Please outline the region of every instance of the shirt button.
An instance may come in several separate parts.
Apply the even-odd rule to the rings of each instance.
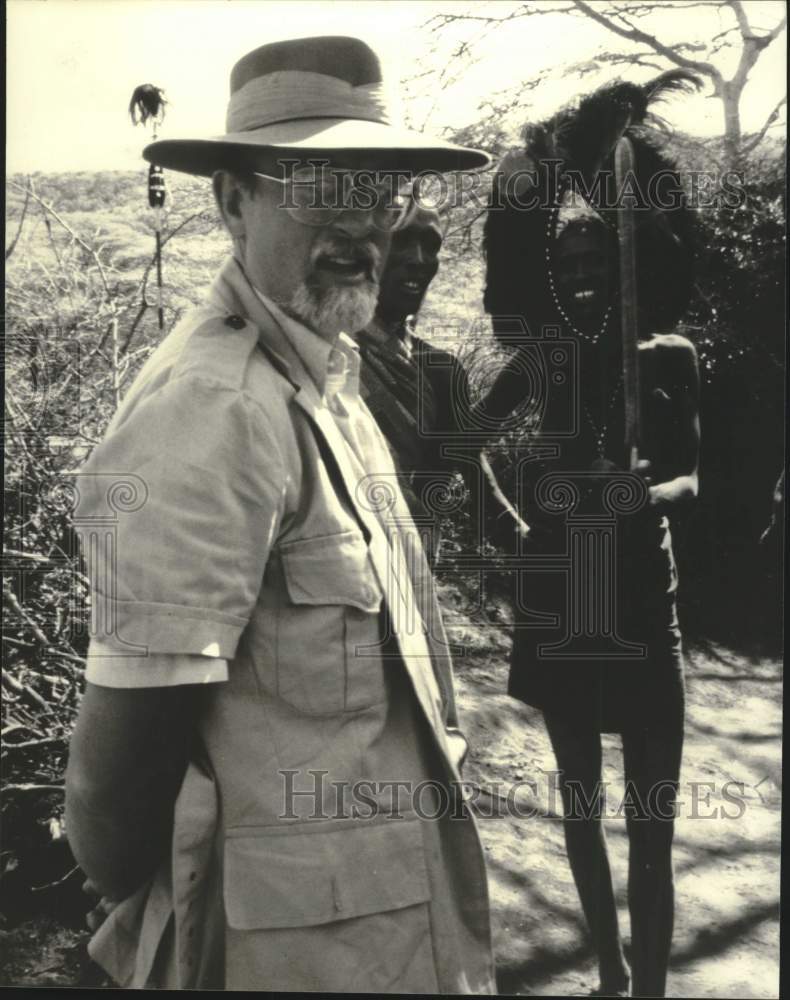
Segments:
[[[231,314],[225,320],[225,324],[233,329],[240,330],[246,325],[246,321],[240,316],[235,314]]]
[[[346,357],[343,352],[334,347],[331,351],[327,363],[327,374],[340,375],[345,373],[348,367]]]

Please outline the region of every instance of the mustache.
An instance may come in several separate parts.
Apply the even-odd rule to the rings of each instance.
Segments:
[[[364,264],[371,277],[380,270],[382,262],[382,255],[377,245],[370,240],[356,241],[334,237],[325,237],[312,248],[310,259],[311,265],[315,266],[322,256],[331,256],[352,259]]]

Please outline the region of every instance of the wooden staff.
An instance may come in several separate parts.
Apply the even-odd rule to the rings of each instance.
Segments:
[[[161,230],[162,226],[162,212],[166,195],[166,190],[163,169],[157,165],[152,164],[149,171],[148,191],[149,199],[149,204],[154,211],[156,247],[156,263],[158,315],[158,324],[160,332],[164,330],[163,301],[162,256]]]
[[[632,144],[628,138],[622,137],[618,141],[615,151],[615,173],[616,187],[620,201],[618,220],[620,293],[623,373],[625,416],[625,447],[630,469],[634,469],[639,459],[640,429],[640,397],[638,355],[638,306],[634,207],[629,197],[629,204],[623,203],[623,188],[626,178],[634,173],[634,157]]]
[[[157,285],[157,310],[159,331],[164,332],[162,265],[162,240],[161,236],[163,211],[166,195],[164,172],[160,166],[152,164],[148,176],[148,198],[150,207],[154,210],[154,219],[156,246],[155,254]],[[162,89],[150,84],[144,84],[134,89],[129,106],[129,112],[133,125],[152,123],[153,129],[153,140],[157,140],[157,127],[163,120],[167,103]]]

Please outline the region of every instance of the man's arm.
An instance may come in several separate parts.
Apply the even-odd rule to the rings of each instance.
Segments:
[[[670,371],[670,384],[678,396],[678,433],[673,445],[673,467],[664,481],[653,484],[649,476],[649,463],[643,463],[649,488],[651,506],[666,509],[690,502],[698,496],[698,469],[700,438],[699,399],[699,374],[696,350],[688,339],[675,335],[663,337],[657,349],[663,354],[663,363]]]
[[[463,477],[472,499],[471,515],[476,531],[507,552],[515,551],[517,536],[526,537],[530,530],[503,492],[486,453],[483,449],[477,454],[475,463],[458,462],[458,467]],[[464,442],[465,432],[464,427],[467,417],[464,413],[464,403],[472,398],[469,376],[463,363],[453,356],[453,380],[454,394],[450,394],[448,424],[453,427],[455,440],[460,443]]]
[[[195,687],[113,688],[87,683],[72,739],[66,778],[66,829],[75,858],[102,895],[119,900],[136,890],[154,871],[169,850],[174,804],[185,771],[196,699]]]
[[[74,854],[99,892],[116,900],[137,889],[170,851],[173,810],[190,751],[200,703],[215,683],[227,680],[227,667],[257,600],[270,548],[278,534],[287,481],[275,428],[257,403],[236,387],[185,374],[148,394],[97,448],[82,473],[75,521],[93,588],[93,604],[98,630],[112,622],[113,634],[91,644],[86,672],[87,686],[73,736],[67,778],[67,823]],[[115,483],[123,481],[126,470],[138,483],[139,501],[114,514],[112,535],[104,529]],[[141,656],[119,655],[137,649]]]

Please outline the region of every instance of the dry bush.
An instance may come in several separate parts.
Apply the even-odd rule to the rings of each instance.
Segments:
[[[157,320],[154,259],[154,217],[146,202],[144,178],[103,174],[10,179],[8,186],[6,307],[5,522],[3,635],[4,658],[2,719],[3,755],[3,839],[0,867],[6,907],[13,909],[30,885],[67,876],[70,862],[62,830],[63,780],[68,742],[83,684],[89,625],[89,591],[72,526],[74,474],[101,437],[125,389],[161,338]],[[171,247],[194,236],[214,246],[215,261],[221,256],[223,243],[206,187],[190,180],[179,185],[163,218],[163,242],[168,283],[163,305],[167,330],[199,295],[202,276],[170,252]]]

